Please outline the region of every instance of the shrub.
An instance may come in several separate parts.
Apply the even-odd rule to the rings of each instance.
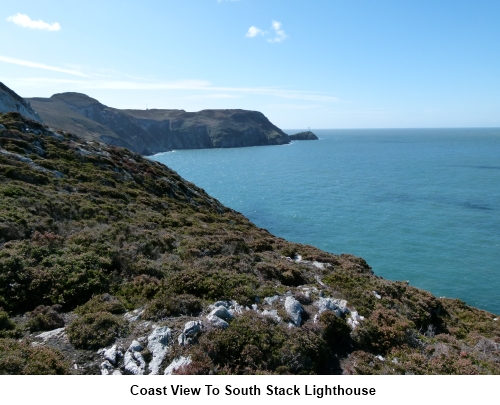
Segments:
[[[378,306],[373,312],[370,317],[354,330],[353,337],[357,344],[363,349],[376,353],[384,353],[394,346],[400,346],[405,344],[412,343],[409,339],[411,330],[414,326],[412,322],[400,315],[394,310]]]
[[[64,360],[62,354],[51,348],[43,346],[33,347],[27,343],[18,341],[11,339],[0,339],[0,374],[8,374],[21,375],[34,374],[38,375],[45,374],[69,374],[68,364]]]
[[[167,317],[183,315],[196,316],[201,312],[203,308],[201,300],[190,294],[182,294],[177,296],[167,295],[159,297],[150,302],[145,309],[144,316],[146,319],[159,320]]]
[[[322,333],[324,338],[331,350],[336,352],[346,349],[352,340],[350,336],[351,330],[344,319],[340,318],[333,311],[324,311],[319,317],[320,326],[323,328]]]
[[[2,310],[0,310],[0,331],[6,331],[15,329],[15,325],[13,321],[9,318],[8,313]]]
[[[327,342],[322,336],[320,327],[306,325],[301,328],[295,328],[289,329],[285,324],[277,324],[272,318],[259,316],[250,310],[235,318],[226,330],[211,330],[199,338],[199,347],[202,352],[207,353],[216,368],[222,373],[246,374],[269,373],[288,374],[333,372],[337,365]]]
[[[26,326],[30,331],[44,331],[56,329],[64,326],[64,320],[58,312],[62,309],[60,305],[48,306],[44,306],[39,306],[33,311],[28,314],[29,319]]]
[[[67,328],[67,334],[71,343],[77,348],[88,349],[95,349],[104,347],[111,344],[116,338],[125,332],[125,325],[124,321],[108,312],[98,312],[96,313],[88,313],[79,318],[75,319]]]
[[[122,302],[117,298],[109,294],[105,293],[106,294],[97,295],[93,297],[86,303],[78,307],[75,311],[77,314],[82,315],[90,313],[103,312],[108,312],[112,314],[121,314],[127,311],[126,310]]]

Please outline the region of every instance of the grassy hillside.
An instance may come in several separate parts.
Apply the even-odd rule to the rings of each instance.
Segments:
[[[174,359],[189,358],[191,363],[177,369],[178,373],[272,373],[497,374],[500,370],[500,326],[494,315],[468,306],[459,300],[441,299],[401,282],[393,282],[377,277],[363,259],[347,255],[333,255],[309,246],[287,242],[250,223],[244,216],[224,206],[167,167],[128,150],[91,142],[67,133],[58,133],[14,113],[0,115],[0,373],[23,374],[68,373],[102,373],[102,352],[96,350],[113,345],[131,347],[161,326],[169,326],[173,340],[161,359],[161,373]],[[207,320],[213,304],[220,300],[231,301],[233,311],[224,330]],[[203,324],[184,346],[177,343],[187,322],[200,320]],[[125,354],[152,364],[156,355],[151,348],[128,349]],[[288,312],[283,304],[289,301],[300,303],[300,321]],[[131,372],[122,361],[113,367],[120,373]],[[336,302],[321,312],[321,304]],[[49,336],[40,332],[54,330]]]

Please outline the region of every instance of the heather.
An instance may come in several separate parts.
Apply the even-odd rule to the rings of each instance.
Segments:
[[[121,373],[133,373],[124,361],[136,362],[138,371],[147,372],[140,359],[147,363],[161,357],[144,339],[158,328],[170,328],[160,339],[166,347],[158,366],[163,368],[180,356],[191,360],[190,364],[178,369],[179,373],[226,373],[467,374],[497,374],[500,369],[500,327],[494,315],[452,299],[439,298],[401,282],[388,281],[376,276],[364,260],[350,255],[334,255],[309,246],[287,242],[252,224],[246,217],[226,207],[164,165],[124,149],[84,140],[66,132],[57,132],[12,112],[0,117],[0,216],[0,372],[17,374],[70,373],[103,373],[99,349],[123,347],[123,360],[119,355],[112,369]],[[227,318],[223,329],[206,320],[218,301],[231,304],[232,316]],[[300,304],[301,321],[297,324],[281,303],[291,296]],[[331,306],[320,312],[316,304],[327,298],[338,301],[338,312]],[[184,325],[199,320],[203,326],[188,331]],[[43,338],[37,338],[39,331],[60,330]],[[142,350],[125,349],[137,340]],[[69,362],[78,360],[77,369]],[[272,304],[268,297],[278,297]]]

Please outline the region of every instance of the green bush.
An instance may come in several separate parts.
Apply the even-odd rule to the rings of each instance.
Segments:
[[[38,331],[46,331],[55,329],[60,328],[64,326],[64,321],[63,317],[59,313],[61,306],[59,305],[55,305],[51,307],[42,305],[37,307],[36,309],[28,314],[29,319],[26,326],[31,332]]]
[[[13,321],[9,319],[8,313],[2,310],[0,310],[0,331],[6,331],[15,329],[15,325]]]
[[[194,296],[189,294],[181,294],[176,296],[170,295],[165,295],[155,299],[148,304],[143,315],[145,319],[159,320],[168,317],[183,315],[196,316],[201,312],[203,308],[202,301]]]
[[[71,343],[77,348],[88,349],[98,349],[112,344],[116,337],[121,336],[125,331],[125,322],[121,319],[108,312],[98,312],[96,313],[89,313],[82,316],[71,322],[67,329],[67,334]]]
[[[112,314],[121,314],[127,311],[126,310],[121,300],[109,294],[105,293],[106,294],[97,295],[93,297],[86,303],[80,306],[75,309],[75,313],[82,315],[90,313],[103,312],[108,312]]]
[[[322,337],[321,329],[317,326],[304,326],[300,328],[290,328],[283,324],[278,324],[272,319],[268,317],[263,317],[250,310],[235,318],[226,330],[211,330],[200,337],[199,342],[199,348],[210,357],[214,366],[220,373],[235,374],[278,373],[276,374],[327,373],[334,372],[338,366],[327,341]],[[205,359],[203,362],[205,371],[207,363]]]
[[[385,308],[378,305],[368,319],[363,322],[354,330],[353,337],[356,342],[362,349],[376,353],[383,354],[395,346],[412,345],[411,336],[411,332],[414,327],[413,323],[399,314],[394,310]]]
[[[56,374],[69,374],[68,364],[64,360],[62,354],[51,348],[43,346],[39,347],[34,347],[25,342],[21,342],[11,339],[0,339],[0,374],[26,375]]]

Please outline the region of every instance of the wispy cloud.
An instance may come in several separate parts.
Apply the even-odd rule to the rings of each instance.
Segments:
[[[202,98],[209,99],[236,98],[253,95],[266,96],[292,100],[301,100],[321,102],[339,102],[339,99],[326,93],[297,90],[292,90],[288,88],[276,87],[233,87],[217,86],[206,80],[190,80],[164,81],[144,79],[113,71],[101,71],[77,70],[66,69],[35,62],[12,58],[0,55],[0,62],[15,64],[32,68],[52,71],[80,77],[72,79],[57,77],[53,78],[47,77],[38,77],[18,78],[14,80],[19,87],[44,87],[57,85],[67,87],[69,91],[94,89],[99,90],[115,90],[186,91],[198,93],[193,95],[187,94],[186,97]]]
[[[209,99],[213,100],[222,99],[233,99],[240,98],[243,96],[234,94],[214,93],[210,93],[212,94],[197,94],[184,97],[185,99],[196,100],[204,100]]]
[[[13,58],[8,57],[0,55],[0,61],[12,64],[34,68],[48,70],[83,77],[89,77],[89,76],[77,70],[67,69],[51,66],[40,63],[34,62]]]
[[[272,26],[275,31],[276,36],[274,38],[268,39],[268,42],[281,42],[288,38],[288,37],[285,32],[281,27],[281,22],[276,21],[272,20]]]
[[[56,22],[51,24],[45,22],[41,20],[36,21],[31,19],[28,15],[24,14],[18,13],[15,15],[7,17],[6,21],[12,22],[17,25],[25,28],[36,29],[51,31],[59,31],[61,28],[60,24]]]
[[[265,35],[266,33],[266,32],[254,26],[251,26],[248,30],[245,36],[250,38],[255,37],[259,35]]]
[[[268,42],[273,43],[278,43],[282,42],[289,37],[282,28],[282,23],[274,20],[272,22],[272,27],[275,37],[267,39]],[[269,33],[260,29],[255,26],[251,26],[248,30],[245,36],[251,38],[255,37],[259,35],[266,35]]]

